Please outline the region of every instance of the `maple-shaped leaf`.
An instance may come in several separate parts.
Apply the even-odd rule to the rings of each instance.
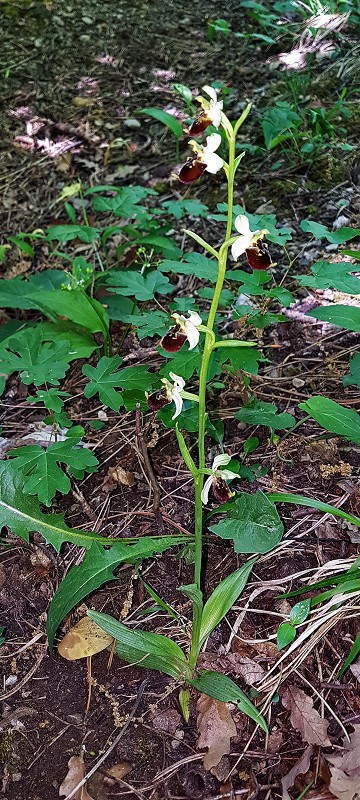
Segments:
[[[9,456],[14,457],[12,462],[16,470],[20,472],[24,478],[24,485],[23,490],[25,494],[37,495],[40,501],[49,506],[57,491],[66,495],[70,490],[71,486],[69,476],[59,467],[58,462],[65,463],[77,477],[82,477],[84,471],[91,472],[98,464],[97,458],[86,448],[77,446],[77,441],[71,439],[50,444],[46,449],[38,445],[31,445],[7,451]]]
[[[136,272],[112,271],[106,283],[111,284],[112,292],[126,296],[132,296],[141,301],[147,301],[153,299],[156,294],[168,294],[173,288],[168,278],[161,273],[154,270],[144,276]]]
[[[82,370],[84,375],[90,378],[89,382],[85,387],[84,392],[85,398],[90,398],[97,393],[102,403],[117,412],[123,403],[122,394],[115,390],[119,387],[126,389],[140,389],[144,391],[150,390],[155,380],[155,376],[151,375],[145,366],[129,367],[119,370],[116,368],[122,363],[122,359],[118,356],[109,357],[103,356],[95,367],[88,365],[84,365]]]
[[[0,347],[0,372],[8,375],[14,372],[19,372],[22,382],[27,385],[34,383],[37,387],[46,383],[55,385],[59,385],[59,379],[63,378],[69,366],[69,342],[65,341],[51,342],[43,342],[36,329],[31,329],[22,332],[7,340],[4,346]]]

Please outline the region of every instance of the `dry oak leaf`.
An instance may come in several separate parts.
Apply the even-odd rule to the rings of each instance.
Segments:
[[[327,735],[327,731],[329,723],[324,719],[320,715],[314,708],[312,698],[295,685],[290,685],[284,692],[282,696],[282,703],[285,708],[291,712],[290,717],[290,721],[294,729],[300,732],[304,740],[310,744],[329,746],[331,743]]]
[[[229,704],[210,697],[204,694],[200,694],[197,704],[198,715],[197,722],[197,727],[200,734],[197,743],[198,748],[208,748],[208,752],[204,755],[203,764],[205,769],[209,770],[218,765],[223,755],[230,753],[230,738],[237,735],[237,729],[231,714]]]
[[[83,779],[85,775],[85,768],[82,756],[72,756],[68,762],[68,772],[59,789],[59,795],[67,797]],[[73,796],[73,800],[95,800],[88,793],[85,785],[82,785]]]
[[[304,774],[308,771],[314,750],[313,746],[309,745],[305,750],[302,756],[294,765],[287,775],[284,776],[281,781],[282,787],[282,800],[291,800],[288,789],[292,787],[298,775]]]
[[[329,788],[333,795],[340,800],[360,800],[360,725],[354,725],[354,731],[350,736],[350,741],[346,741],[343,752],[337,755],[326,755],[325,758],[330,763],[331,778]]]

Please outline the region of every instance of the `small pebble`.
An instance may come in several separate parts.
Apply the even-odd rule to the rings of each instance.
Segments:
[[[296,377],[295,376],[292,380],[292,385],[296,388],[300,388],[304,386],[305,385],[305,381],[303,379]]]
[[[136,129],[141,128],[141,124],[140,121],[134,118],[129,118],[124,121],[124,127],[126,127],[130,129]]]
[[[82,19],[83,22],[88,25],[92,25],[94,21],[94,20],[87,16],[83,16]]]
[[[79,714],[70,714],[66,716],[66,721],[70,724],[77,725],[81,725],[83,721],[83,717]]]
[[[9,688],[13,686],[17,683],[18,679],[19,678],[15,675],[9,675],[7,679],[5,681],[5,685],[8,689]]]

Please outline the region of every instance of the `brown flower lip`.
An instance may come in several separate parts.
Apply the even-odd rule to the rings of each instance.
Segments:
[[[251,268],[255,270],[265,270],[272,266],[272,260],[266,243],[261,241],[260,241],[251,247],[246,249],[246,255],[248,263]]]
[[[212,121],[205,112],[201,112],[196,118],[189,128],[189,135],[196,136],[203,132],[212,122]]]
[[[181,329],[179,325],[174,325],[176,326],[171,327],[161,340],[160,345],[165,351],[170,352],[178,352],[181,348],[187,339],[186,335]]]
[[[186,184],[190,183],[196,180],[202,175],[206,168],[206,163],[201,162],[196,158],[190,157],[181,168],[178,177],[181,182]]]
[[[233,495],[233,493],[229,487],[226,483],[222,477],[215,476],[213,480],[212,486],[212,490],[214,497],[218,502],[223,503],[230,499]]]
[[[151,394],[147,398],[147,403],[150,410],[156,412],[163,408],[169,401],[165,388]]]

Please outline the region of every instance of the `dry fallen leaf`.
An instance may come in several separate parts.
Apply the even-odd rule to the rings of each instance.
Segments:
[[[342,753],[338,755],[326,755],[325,757],[330,766],[331,776],[329,788],[333,795],[340,800],[359,800],[360,796],[360,725],[354,725],[354,731],[350,736],[350,741],[345,742],[344,749]]]
[[[133,473],[125,470],[120,466],[109,469],[101,487],[105,491],[111,491],[116,488],[120,484],[122,484],[129,487],[133,487],[135,482],[135,478]]]
[[[60,796],[64,795],[65,796],[69,795],[83,779],[85,774],[85,766],[82,757],[76,756],[72,756],[68,762],[68,772],[64,780],[60,786],[59,791]],[[73,800],[94,800],[88,793],[85,784],[73,795]]]
[[[68,660],[76,660],[90,656],[100,652],[110,646],[114,639],[106,633],[87,616],[79,620],[66,634],[58,645],[58,651],[61,656]]]
[[[306,695],[303,690],[294,685],[290,685],[284,692],[282,696],[282,705],[291,712],[290,717],[290,721],[295,730],[299,731],[304,740],[310,744],[315,744],[325,746],[329,746],[331,743],[327,735],[328,723],[325,719],[321,718],[320,714],[314,709],[312,697]]]
[[[244,656],[242,656],[238,653],[229,653],[227,659],[229,667],[236,676],[241,676],[247,685],[253,685],[260,681],[264,677],[265,672],[262,666],[251,658]]]
[[[291,800],[288,790],[290,788],[294,785],[295,780],[298,775],[304,774],[308,771],[314,750],[313,746],[309,745],[306,749],[301,757],[294,765],[287,775],[284,776],[281,781],[282,787],[282,800]]]
[[[230,753],[230,741],[231,737],[236,736],[237,730],[228,704],[217,700],[201,693],[197,703],[198,714],[197,727],[200,735],[197,744],[199,748],[208,748],[208,752],[204,756],[203,764],[205,769],[209,770],[218,765],[223,755]]]

